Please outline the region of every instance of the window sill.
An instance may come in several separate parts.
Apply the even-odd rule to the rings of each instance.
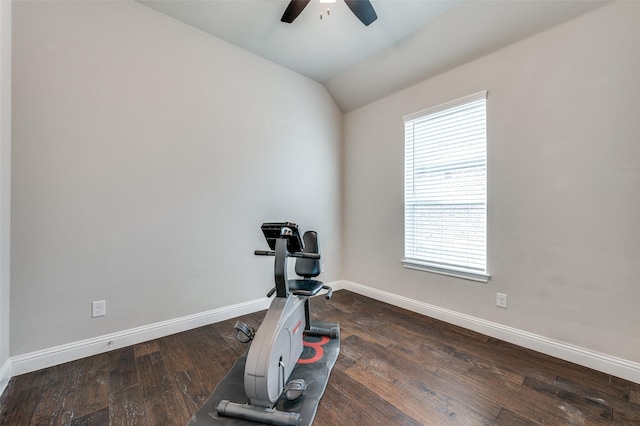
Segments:
[[[454,277],[479,282],[488,282],[490,278],[490,275],[486,274],[466,271],[452,268],[450,269],[440,267],[426,263],[408,259],[402,259],[403,268],[412,269]]]

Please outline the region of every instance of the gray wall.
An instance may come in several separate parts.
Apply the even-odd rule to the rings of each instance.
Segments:
[[[345,115],[343,147],[341,143],[342,116],[322,86],[133,2],[18,2],[13,5],[13,165],[11,209],[11,317],[9,313],[8,249],[9,183],[6,71],[2,73],[1,192],[0,367],[8,357],[10,317],[12,356],[262,297],[270,285],[271,262],[253,257],[252,250],[264,244],[258,228],[263,220],[294,220],[321,233],[326,267],[325,282],[342,278],[460,312],[630,360],[640,361],[640,315],[635,306],[639,299],[640,215],[640,123],[637,119],[640,98],[639,3],[615,3]],[[402,268],[403,156],[402,115],[484,89],[489,90],[489,264],[492,281],[482,284]],[[90,301],[107,299],[107,317],[90,319]],[[495,308],[495,291],[509,294],[509,309]],[[7,2],[0,2],[5,43]],[[7,47],[2,44],[2,67],[6,67]]]
[[[9,359],[10,288],[10,188],[11,166],[11,28],[12,2],[1,1],[0,6],[0,137],[0,371]],[[3,378],[0,373],[0,393],[3,387]]]
[[[640,2],[612,4],[344,115],[344,279],[445,308],[633,361],[640,362],[640,280],[640,121],[637,116],[640,109],[640,48]],[[490,283],[482,284],[403,268],[403,115],[486,89],[488,93],[488,247]],[[508,310],[495,307],[495,292],[508,293]]]
[[[320,233],[326,271],[322,279],[329,282],[341,278],[340,203],[340,160],[342,116],[323,86],[134,2],[18,2],[13,5],[13,143],[11,297],[11,356],[264,297],[273,282],[273,259],[255,257],[252,250],[266,247],[259,228],[263,221],[291,220]],[[90,319],[90,301],[103,299],[108,303],[106,317]]]

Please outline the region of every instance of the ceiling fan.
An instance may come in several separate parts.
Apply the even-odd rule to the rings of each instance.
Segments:
[[[377,19],[377,15],[369,0],[343,0],[346,4],[356,16],[366,27]],[[311,0],[292,0],[288,5],[281,19],[281,22],[292,23],[304,9]]]

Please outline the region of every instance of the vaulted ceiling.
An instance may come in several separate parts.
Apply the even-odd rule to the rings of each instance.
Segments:
[[[279,21],[289,1],[285,0],[138,0],[147,6],[324,84],[342,111],[347,112],[401,89],[580,15],[608,3],[604,1],[557,0],[553,1],[527,0],[502,1],[492,0],[370,0],[379,18],[368,26],[363,25],[341,0],[328,5],[312,0],[292,24]]]

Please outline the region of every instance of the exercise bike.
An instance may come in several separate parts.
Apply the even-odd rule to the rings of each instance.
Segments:
[[[324,336],[336,339],[339,335],[339,328],[323,328],[312,326],[310,320],[309,298],[316,295],[323,290],[327,290],[326,299],[330,299],[332,295],[332,288],[312,279],[320,274],[320,257],[317,233],[309,230],[301,237],[297,224],[286,222],[280,223],[264,223],[261,228],[265,238],[271,250],[256,250],[254,255],[275,256],[274,268],[275,286],[266,296],[270,297],[276,294],[257,332],[242,322],[236,323],[235,327],[238,332],[238,339],[245,343],[251,342],[244,370],[244,388],[251,404],[241,404],[222,399],[217,408],[218,415],[237,418],[274,425],[299,425],[300,417],[298,413],[279,411],[273,407],[281,397],[291,400],[299,398],[307,387],[303,379],[298,379],[288,382],[289,377],[303,351],[303,335]],[[289,257],[296,257],[295,273],[304,278],[289,280],[287,276],[287,261]]]

